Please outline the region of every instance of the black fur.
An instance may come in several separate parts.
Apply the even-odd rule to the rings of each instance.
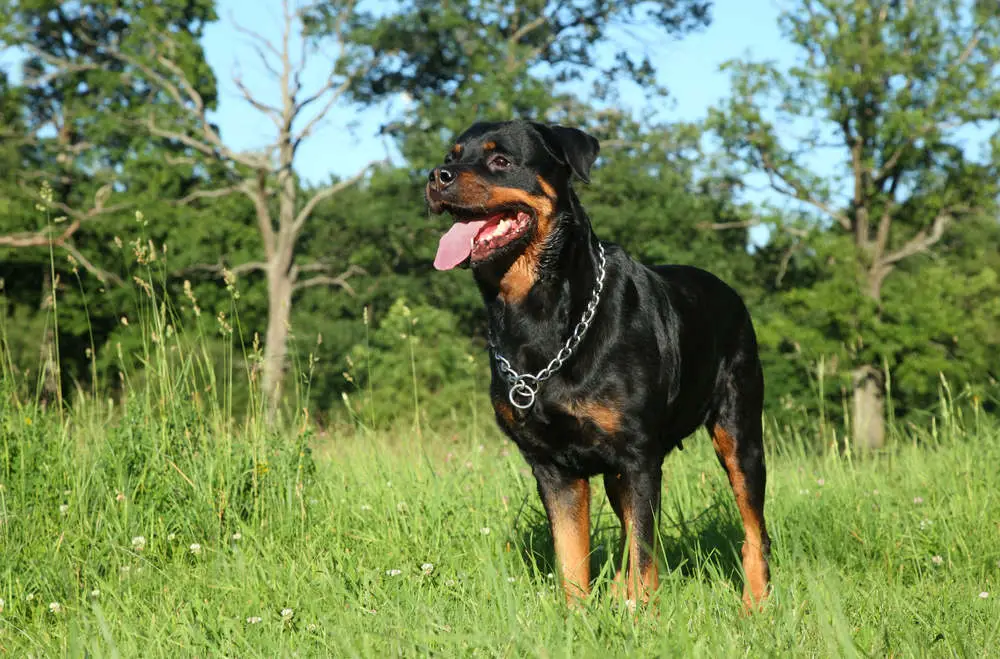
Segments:
[[[593,322],[578,349],[555,376],[541,385],[535,405],[526,412],[509,406],[508,386],[493,358],[491,393],[499,423],[533,468],[544,500],[566,480],[603,475],[617,513],[626,505],[635,509],[634,530],[647,549],[654,546],[654,523],[659,503],[661,465],[666,455],[701,426],[735,439],[735,461],[747,499],[763,520],[765,473],[761,426],[764,384],[751,317],[737,292],[713,275],[693,266],[645,266],[631,259],[620,246],[599,240],[571,184],[574,175],[587,182],[599,143],[581,130],[516,121],[476,124],[459,138],[460,153],[452,153],[444,167],[473,176],[481,185],[520,189],[533,196],[545,195],[539,177],[556,191],[550,233],[536,260],[534,284],[523,298],[513,301],[500,295],[502,279],[529,244],[471,266],[487,307],[490,339],[518,372],[537,373],[556,355],[586,308],[597,280],[598,245],[603,243],[607,260],[604,290]],[[461,202],[462,190],[437,189],[433,175],[427,194],[433,212],[469,213]],[[583,402],[618,415],[611,431],[596,420],[572,411]],[[505,171],[493,171],[486,163],[493,153],[502,153],[513,165]],[[718,446],[720,460],[726,465],[725,447]],[[648,551],[642,558],[642,566],[650,563]],[[765,556],[768,537],[763,530]]]

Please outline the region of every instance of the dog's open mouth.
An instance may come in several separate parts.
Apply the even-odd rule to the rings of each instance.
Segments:
[[[528,234],[532,228],[534,220],[530,213],[522,209],[504,209],[484,216],[468,217],[456,216],[456,221],[440,240],[434,263],[435,269],[446,270],[454,268],[469,259],[473,262],[486,260],[498,251]]]

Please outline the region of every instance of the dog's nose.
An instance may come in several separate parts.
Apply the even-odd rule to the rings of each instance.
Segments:
[[[438,167],[431,171],[429,175],[429,180],[433,187],[439,190],[442,190],[450,185],[456,178],[454,173],[450,170],[443,167]]]

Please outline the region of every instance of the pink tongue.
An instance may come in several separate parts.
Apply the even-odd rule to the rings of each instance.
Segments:
[[[441,237],[434,262],[434,267],[439,270],[448,270],[457,266],[466,260],[471,253],[473,240],[481,228],[489,221],[487,219],[467,222],[457,222]]]

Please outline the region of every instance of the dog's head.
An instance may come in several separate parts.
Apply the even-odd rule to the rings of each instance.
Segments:
[[[578,129],[518,120],[475,124],[461,135],[441,165],[431,171],[425,192],[430,211],[436,214],[448,212],[455,222],[441,239],[434,264],[437,269],[444,270],[468,263],[474,268],[497,263],[511,264],[528,249],[539,251],[559,221],[559,209],[568,197],[571,180],[575,175],[586,182],[599,150],[599,142]]]

